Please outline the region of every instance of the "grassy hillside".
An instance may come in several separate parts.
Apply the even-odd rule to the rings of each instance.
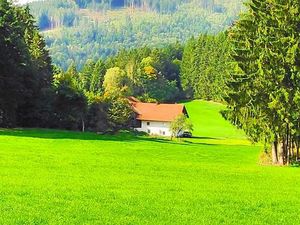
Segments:
[[[125,133],[114,136],[101,136],[95,134],[45,130],[0,130],[0,224],[294,224],[298,222],[300,203],[299,168],[264,167],[257,164],[260,148],[250,145],[242,135],[221,118],[218,112],[223,106],[213,103],[195,101],[186,104],[195,126],[196,138],[178,142],[146,137],[138,137]]]
[[[205,101],[196,100],[196,101],[189,102],[185,103],[187,109],[189,114],[195,128],[194,135],[204,137],[211,137],[223,139],[240,139],[244,141],[245,137],[242,131],[234,128],[229,122],[223,119],[219,112],[225,108],[225,106],[221,104],[212,102],[209,103]]]

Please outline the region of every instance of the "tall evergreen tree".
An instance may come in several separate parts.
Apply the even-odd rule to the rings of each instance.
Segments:
[[[96,94],[99,93],[103,92],[103,84],[104,78],[106,71],[106,66],[103,60],[101,60],[101,59],[97,61],[93,69],[90,80],[90,84],[89,91]]]
[[[30,62],[28,49],[25,42],[24,43],[22,24],[18,20],[15,8],[6,0],[0,0],[0,75],[0,126],[15,126],[17,121],[17,113],[16,113],[18,106],[24,101],[24,79],[26,75],[26,71]]]
[[[228,95],[227,101],[229,105],[229,110],[227,116],[234,124],[244,129],[250,138],[254,141],[262,141],[265,145],[266,151],[272,148],[273,158],[273,162],[282,164],[289,163],[294,157],[295,149],[299,149],[299,109],[300,105],[299,98],[300,69],[299,64],[299,45],[300,41],[299,30],[299,1],[293,0],[282,1],[280,0],[265,0],[261,1],[253,0],[248,4],[248,12],[244,14],[241,18],[231,29],[229,33],[229,37],[233,46],[231,55],[233,60],[233,65],[234,69],[231,74],[231,79],[228,85],[230,91]]]
[[[49,107],[43,103],[43,99],[48,95],[51,82],[52,71],[51,60],[45,47],[45,43],[39,32],[38,28],[34,25],[35,21],[29,11],[28,7],[24,8],[12,5],[6,0],[0,0],[0,7],[0,81],[0,126],[39,126],[41,122],[47,120],[44,116]]]
[[[43,121],[48,119],[42,116],[46,110],[47,111],[47,104],[43,103],[43,101],[46,97],[45,95],[49,93],[51,82],[52,72],[51,59],[47,50],[46,49],[45,41],[39,33],[39,31],[35,23],[33,16],[30,13],[28,5],[26,8],[15,8],[17,14],[17,18],[21,25],[23,37],[29,52],[29,62],[26,68],[26,76],[23,83],[25,90],[23,95],[24,99],[24,103],[19,106],[17,111],[18,115],[18,126],[38,126]]]

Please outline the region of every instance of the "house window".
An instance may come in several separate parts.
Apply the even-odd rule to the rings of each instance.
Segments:
[[[166,134],[164,130],[162,133],[164,136]]]
[[[150,129],[148,129],[147,132],[149,135],[151,133]]]
[[[148,127],[150,124],[150,122],[147,122]]]

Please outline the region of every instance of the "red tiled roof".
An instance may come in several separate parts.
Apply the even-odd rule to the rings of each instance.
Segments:
[[[173,121],[176,117],[183,113],[187,115],[188,115],[184,105],[182,104],[166,104],[148,103],[136,102],[132,102],[132,105],[134,110],[137,114],[136,120],[149,121],[160,121],[169,122]]]

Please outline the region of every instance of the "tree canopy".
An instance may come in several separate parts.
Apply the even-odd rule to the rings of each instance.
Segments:
[[[181,114],[183,115],[179,115],[174,121],[173,120],[170,126],[170,130],[172,134],[172,137],[177,137],[179,136],[181,132],[186,132],[184,131],[192,132],[193,130],[193,125],[189,119],[185,115]]]
[[[15,125],[25,126],[29,124],[33,125],[41,122],[40,118],[44,111],[43,106],[39,104],[47,91],[46,90],[50,85],[52,72],[51,61],[48,52],[45,47],[45,43],[39,32],[38,28],[35,25],[33,17],[29,14],[29,8],[23,8],[12,6],[11,3],[5,0],[0,0],[0,7],[0,79],[0,126],[17,126]]]
[[[228,82],[229,91],[227,101],[229,106],[229,110],[226,115],[234,124],[243,129],[252,140],[256,142],[260,141],[264,143],[267,152],[272,146],[274,163],[287,164],[299,156],[299,124],[300,75],[299,46],[300,41],[299,30],[299,14],[300,6],[299,1],[293,0],[267,0],[261,1],[251,0],[247,6],[248,10],[235,24],[229,31],[229,38],[232,45],[231,57],[232,59],[232,68],[231,76]],[[295,156],[295,149],[297,153]]]
[[[37,22],[42,30],[51,54],[54,64],[66,69],[74,60],[78,68],[82,68],[87,59],[98,60],[99,58],[104,59],[110,56],[118,54],[119,49],[125,48],[128,49],[138,48],[142,46],[157,47],[162,47],[178,42],[183,43],[193,36],[206,33],[211,34],[215,34],[228,28],[237,17],[242,8],[242,0],[134,0],[119,1],[95,0],[52,0],[50,1],[38,1],[30,3],[31,11],[38,21]],[[117,5],[124,5],[124,7],[117,7]]]

